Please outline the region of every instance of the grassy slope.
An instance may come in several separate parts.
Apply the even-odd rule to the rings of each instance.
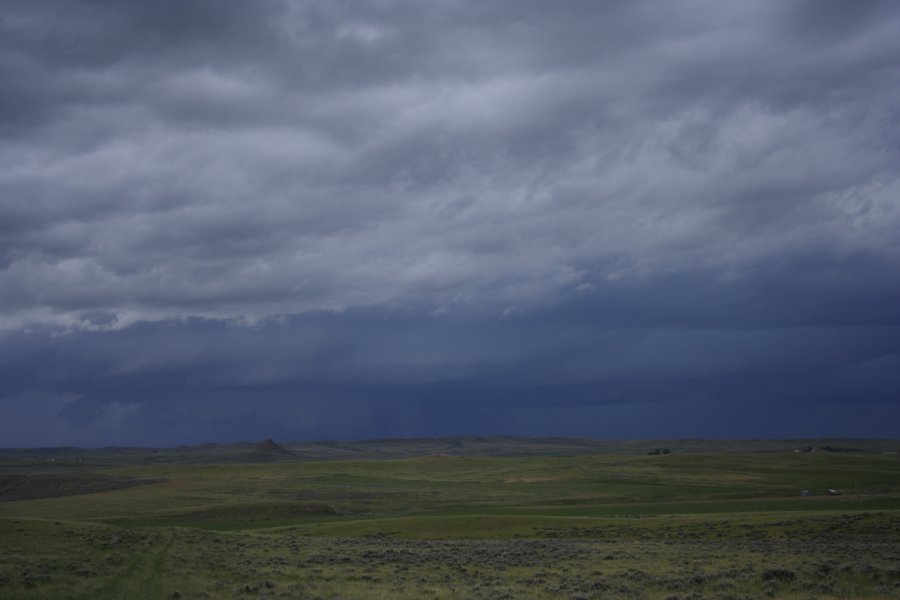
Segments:
[[[135,465],[94,470],[104,477],[164,481],[95,494],[0,503],[0,516],[83,519],[153,524],[184,524],[189,521],[216,522],[216,511],[222,511],[222,521],[250,521],[261,527],[268,519],[282,525],[287,520],[321,519],[333,511],[343,518],[443,513],[450,514],[543,514],[581,516],[777,510],[897,508],[900,495],[900,461],[895,454],[760,454],[732,455],[611,456],[422,458],[380,461],[343,461],[208,465]],[[832,499],[824,495],[827,488],[841,488],[846,495]],[[800,489],[812,489],[818,497],[799,498]]]

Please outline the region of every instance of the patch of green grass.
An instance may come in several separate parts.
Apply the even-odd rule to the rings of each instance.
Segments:
[[[0,535],[19,534],[20,545],[0,548],[0,595],[5,598],[243,598],[247,597],[438,598],[532,598],[583,597],[666,598],[670,597],[889,598],[900,592],[896,532],[900,531],[900,518],[894,511],[853,513],[721,515],[602,519],[543,517],[533,520],[526,517],[415,517],[358,521],[340,535],[312,536],[297,528],[235,534],[180,528],[129,530],[94,524],[0,519]],[[528,539],[515,537],[518,532],[531,532]]]
[[[810,489],[821,495],[829,488],[844,489],[847,498],[900,495],[900,461],[896,456],[874,455],[792,454],[781,455],[585,456],[558,457],[474,458],[429,457],[382,461],[346,461],[208,465],[138,465],[98,470],[101,476],[165,481],[148,485],[90,495],[1,503],[0,515],[46,517],[62,514],[76,519],[158,518],[210,508],[268,503],[327,503],[339,514],[402,514],[466,507],[567,507],[615,505],[620,513],[625,505],[635,505],[634,511],[657,511],[642,505],[655,504],[679,512],[694,502],[699,510],[759,510],[788,509],[796,499],[816,503],[819,498],[798,498],[801,489]],[[773,508],[772,502],[785,504]]]

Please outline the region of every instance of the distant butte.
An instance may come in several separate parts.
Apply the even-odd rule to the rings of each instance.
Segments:
[[[257,452],[271,454],[291,454],[291,453],[276,443],[271,439],[265,439],[265,440],[254,445],[254,451]]]

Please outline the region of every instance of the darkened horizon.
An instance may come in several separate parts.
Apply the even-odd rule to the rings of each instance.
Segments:
[[[299,440],[506,434],[630,438],[898,438],[900,428],[900,5],[890,1],[768,0],[753,3],[620,1],[598,3],[492,2],[121,1],[116,2],[5,0],[0,9],[0,391],[0,446],[167,446],[262,439]]]

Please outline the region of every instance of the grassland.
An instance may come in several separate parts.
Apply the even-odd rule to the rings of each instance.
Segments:
[[[611,442],[534,438],[450,438],[286,445],[290,453],[261,452],[252,444],[159,450],[125,449],[83,450],[76,449],[0,450],[0,597],[5,598],[647,598],[900,598],[900,461],[895,442],[843,441],[831,444],[854,452],[793,452],[821,442]],[[672,449],[671,454],[647,455],[658,446]]]

